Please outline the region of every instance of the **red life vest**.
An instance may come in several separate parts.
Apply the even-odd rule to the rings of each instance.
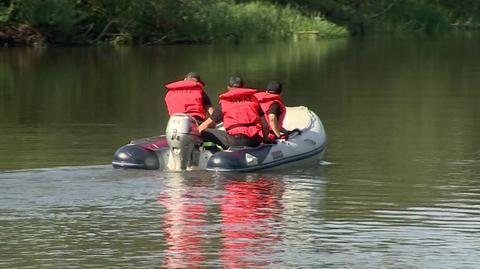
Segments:
[[[269,139],[271,140],[276,139],[276,135],[275,135],[268,119],[268,112],[270,108],[273,103],[278,103],[279,107],[280,105],[281,112],[278,119],[278,124],[281,131],[283,127],[283,123],[286,113],[286,108],[280,95],[278,94],[274,94],[266,92],[258,92],[254,95],[256,96],[265,115],[269,128]]]
[[[175,113],[185,113],[198,118],[205,120],[205,109],[203,105],[203,85],[199,82],[187,80],[183,80],[170,83],[165,85],[165,87],[168,91],[165,97],[165,101],[167,106],[168,112],[170,116]]]
[[[229,91],[219,96],[219,100],[222,108],[224,126],[228,134],[233,135],[242,134],[251,137],[256,135],[260,135],[261,129],[261,120],[258,113],[259,109],[259,105],[258,101],[254,95],[256,91],[252,89],[242,88],[230,88]]]

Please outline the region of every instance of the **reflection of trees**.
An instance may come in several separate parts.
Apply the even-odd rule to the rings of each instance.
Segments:
[[[11,68],[15,84],[16,97],[13,104],[5,104],[13,111],[17,112],[12,114],[22,124],[19,114],[31,113],[31,119],[25,119],[38,123],[111,123],[113,119],[128,119],[132,111],[141,111],[143,117],[154,118],[158,119],[158,111],[153,111],[154,107],[145,105],[141,100],[154,99],[157,95],[150,95],[156,92],[150,92],[147,99],[144,89],[151,81],[146,79],[148,74],[144,69],[136,73],[137,66],[144,66],[136,60],[126,63],[123,50],[80,49],[51,49],[43,51],[36,51],[32,49],[17,49],[0,55]],[[134,115],[135,119],[138,120],[138,115]],[[133,96],[128,96],[130,92]]]
[[[307,105],[317,112],[324,121],[329,137],[337,139],[343,134],[351,134],[343,140],[348,142],[349,153],[342,156],[346,162],[355,161],[363,156],[365,160],[378,160],[401,174],[403,168],[396,164],[420,154],[421,159],[433,157],[439,148],[443,157],[452,149],[455,156],[465,155],[478,144],[476,139],[480,127],[475,120],[478,115],[475,94],[478,82],[475,60],[479,56],[475,41],[478,36],[423,40],[406,38],[355,41],[341,40],[324,40],[317,42],[262,44],[234,46],[218,44],[213,46],[173,46],[157,48],[101,49],[58,49],[36,50],[15,49],[0,52],[0,60],[3,72],[2,82],[11,86],[7,97],[0,100],[0,123],[13,125],[20,130],[22,125],[104,123],[119,123],[133,128],[119,130],[81,127],[65,131],[76,138],[76,145],[87,145],[91,155],[98,153],[97,149],[109,147],[110,151],[130,138],[153,135],[163,132],[166,121],[166,111],[163,104],[163,83],[180,77],[189,70],[199,71],[206,83],[211,97],[215,102],[215,95],[223,91],[229,76],[235,74],[243,76],[249,86],[263,87],[269,79],[279,79],[285,83],[284,98],[289,105]],[[46,137],[39,146],[39,155],[49,146],[50,140],[63,142],[56,149],[59,155],[66,154],[73,143],[54,136],[63,132],[47,127],[36,136]],[[79,130],[82,134],[90,132],[98,134],[96,141],[85,140],[87,136],[74,136]],[[334,157],[339,151],[332,142],[329,156]],[[377,162],[368,162],[366,166],[376,170]],[[20,144],[30,149],[29,140]],[[105,154],[104,162],[110,161],[110,154]],[[0,87],[3,98],[8,91]],[[366,144],[375,146],[366,150]],[[36,158],[45,160],[45,154]],[[376,147],[378,141],[383,141],[381,146]],[[369,141],[362,135],[368,133]],[[359,152],[358,156],[349,152]]]
[[[288,80],[292,77],[301,76],[304,69],[323,61],[325,55],[337,49],[345,41],[337,41],[262,44],[234,46],[221,44],[210,46],[167,46],[155,48],[125,48],[113,49],[89,48],[10,49],[0,52],[0,61],[2,65],[2,83],[9,83],[8,98],[0,98],[0,120],[0,124],[9,124],[12,128],[12,134],[20,138],[26,130],[25,126],[41,127],[42,131],[35,131],[34,140],[16,141],[27,151],[32,148],[38,149],[35,159],[23,168],[51,165],[67,165],[71,163],[94,164],[99,158],[89,160],[83,155],[77,154],[77,160],[59,163],[62,158],[48,159],[52,156],[65,156],[71,154],[72,144],[80,150],[89,151],[89,155],[99,156],[102,164],[111,161],[111,153],[115,148],[133,138],[152,136],[162,133],[166,125],[167,115],[163,100],[164,94],[163,83],[182,78],[185,73],[192,70],[199,72],[206,83],[212,101],[216,102],[216,95],[224,90],[229,76],[236,74],[243,76],[249,86],[264,87],[268,80],[275,79]],[[21,163],[24,157],[12,158],[11,163]],[[0,92],[4,97],[8,88],[1,88]],[[286,90],[286,97],[294,94]],[[62,128],[52,127],[59,124]],[[73,141],[64,137],[73,137]],[[22,150],[16,150],[21,154]]]
[[[328,207],[335,209],[327,212],[328,218],[364,218],[370,215],[372,210],[406,208],[428,205],[450,195],[440,188],[460,179],[448,176],[450,172],[447,164],[453,160],[471,159],[478,142],[479,125],[474,123],[478,115],[476,86],[480,83],[479,77],[474,74],[477,67],[478,50],[474,49],[476,38],[463,36],[414,41],[410,38],[376,39],[365,39],[361,43],[353,42],[345,49],[327,57],[323,66],[313,70],[307,70],[307,75],[320,74],[318,79],[326,85],[336,85],[335,89],[320,91],[317,98],[321,116],[330,120],[326,120],[326,130],[331,139],[327,159],[334,162],[341,161],[341,170],[335,166],[328,170],[328,175],[335,183],[327,187],[328,193],[335,193],[339,199],[327,199]],[[304,102],[311,102],[304,96]]]
[[[39,123],[77,123],[92,122],[101,123],[124,122],[134,124],[139,122],[153,124],[159,122],[159,113],[162,118],[166,117],[163,101],[163,84],[182,77],[187,71],[194,70],[200,73],[207,84],[207,89],[214,100],[216,94],[224,90],[229,76],[236,74],[243,76],[248,83],[255,87],[264,87],[269,79],[286,79],[302,72],[303,67],[314,61],[321,61],[324,55],[335,49],[342,40],[319,43],[314,42],[261,44],[236,46],[219,44],[212,46],[179,46],[151,48],[91,49],[90,48],[34,50],[30,49],[18,49],[1,52],[0,57],[6,68],[11,70],[6,79],[13,80],[15,95],[11,103],[0,104],[12,111],[10,119],[13,122],[31,121]],[[25,120],[20,117],[21,113],[27,116]]]
[[[14,96],[15,92],[14,91],[14,78],[11,70],[9,66],[5,64],[0,61],[0,100],[4,100],[3,101],[1,101],[6,103],[11,101]],[[0,122],[7,121],[5,120],[9,118],[8,115],[9,115],[5,105],[0,105]]]

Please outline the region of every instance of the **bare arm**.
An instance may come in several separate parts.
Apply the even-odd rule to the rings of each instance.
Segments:
[[[207,118],[202,124],[200,124],[199,128],[199,132],[201,132],[206,129],[214,126],[215,124],[215,123],[211,118]]]
[[[210,116],[213,115],[214,109],[214,107],[213,106],[209,106],[207,109],[208,112]]]
[[[260,118],[261,120],[261,130],[264,142],[266,142],[270,139],[268,139],[269,129],[267,121],[264,114],[262,114]]]
[[[268,119],[272,130],[276,136],[276,137],[280,137],[281,136],[280,131],[281,131],[278,125],[278,120],[275,114],[271,113],[272,114],[268,114]]]
[[[209,97],[205,91],[203,91],[202,96],[202,103],[204,106],[204,107],[210,116],[213,114],[214,110],[214,108]]]

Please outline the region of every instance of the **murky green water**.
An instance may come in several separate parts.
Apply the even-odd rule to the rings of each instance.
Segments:
[[[0,172],[0,252],[0,268],[475,268],[480,264],[480,54],[480,35],[462,35],[457,37],[344,40],[232,46],[228,45],[109,49],[0,49]],[[212,99],[223,90],[230,74],[242,75],[249,86],[262,87],[270,78],[284,81],[286,104],[310,106],[322,119],[330,141],[325,161],[314,166],[246,174],[184,173],[114,170],[108,164],[116,148],[132,139],[162,134],[166,121],[162,85],[192,70],[200,72]]]

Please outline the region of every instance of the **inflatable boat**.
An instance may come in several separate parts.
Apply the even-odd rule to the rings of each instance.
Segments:
[[[175,114],[170,117],[166,130],[166,134],[161,136],[135,140],[121,147],[115,152],[112,164],[114,168],[134,168],[138,169],[178,171],[189,170],[203,170],[229,172],[244,172],[270,168],[307,159],[314,158],[320,160],[326,151],[327,143],[325,131],[321,121],[317,115],[304,106],[299,107],[288,107],[283,126],[288,130],[297,130],[284,139],[277,139],[276,144],[262,144],[257,147],[232,147],[227,150],[222,150],[214,145],[208,145],[202,141],[196,121],[192,117],[185,114]]]

